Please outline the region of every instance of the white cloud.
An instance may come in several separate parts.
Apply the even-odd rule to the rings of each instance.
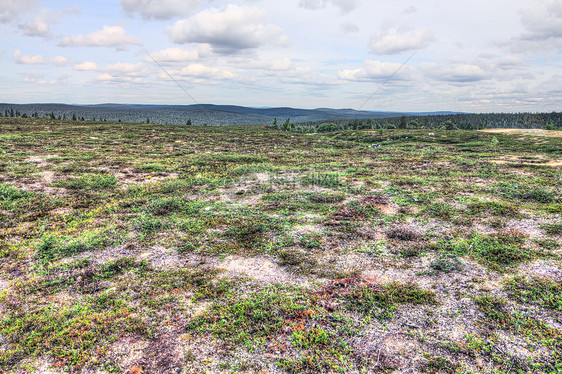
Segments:
[[[56,56],[52,58],[49,61],[54,64],[60,66],[65,65],[68,63],[68,59],[62,56]]]
[[[522,20],[523,26],[527,29],[527,33],[523,36],[526,40],[543,40],[553,38],[562,38],[562,3],[558,1],[559,2],[553,2],[548,5],[522,12]]]
[[[518,57],[511,55],[505,55],[507,56],[503,56],[498,59],[497,64],[498,68],[502,69],[503,70],[508,70],[515,69],[526,68],[529,66],[524,60],[519,57]]]
[[[472,82],[484,80],[489,79],[493,77],[492,73],[486,70],[481,66],[474,64],[465,63],[461,63],[445,69],[444,73],[445,73],[442,77],[444,80],[456,82]]]
[[[320,9],[326,7],[327,4],[330,4],[339,8],[342,12],[347,13],[355,9],[359,4],[359,0],[300,0],[299,5],[300,7],[308,9]]]
[[[149,71],[143,63],[138,63],[134,64],[130,63],[123,63],[119,62],[119,63],[108,65],[102,68],[97,68],[96,70],[102,73],[96,77],[96,81],[105,84],[109,84],[127,87],[146,83],[149,75]]]
[[[40,0],[0,0],[0,23],[5,23],[10,22],[18,18],[22,15],[27,14],[37,6],[41,3]]]
[[[82,63],[74,65],[74,70],[79,71],[94,71],[98,70],[98,66],[96,63],[88,61]]]
[[[360,29],[357,25],[356,23],[351,22],[347,21],[349,22],[342,23],[340,27],[343,32],[346,33],[356,33],[360,31]]]
[[[294,69],[295,66],[291,60],[287,58],[282,58],[271,62],[264,66],[267,70],[278,71],[286,71]]]
[[[22,55],[20,50],[16,49],[14,52],[14,59],[18,64],[31,65],[41,65],[52,64],[60,66],[66,65],[69,60],[62,56],[56,56],[49,59],[45,59],[42,54],[36,55]]]
[[[134,84],[144,83],[145,81],[144,77],[134,77],[119,75],[113,75],[108,73],[104,73],[96,77],[96,81],[100,82],[104,84],[113,84],[120,85],[128,87]]]
[[[115,63],[117,64],[107,65],[103,70],[113,75],[120,74],[118,75],[135,76],[142,76],[147,75],[149,71],[143,63],[138,63],[134,64],[130,63]]]
[[[527,9],[521,12],[521,21],[525,31],[522,35],[513,41],[512,49],[518,52],[539,51],[553,52],[555,50],[562,51],[562,2],[558,1],[547,4],[541,4],[532,9]]]
[[[132,15],[137,12],[141,14],[144,18],[169,19],[186,16],[196,9],[199,5],[203,4],[203,0],[121,0],[121,4],[124,11],[129,14]]]
[[[229,54],[243,50],[254,49],[268,44],[281,45],[288,45],[288,38],[280,27],[269,24],[264,24],[268,17],[267,11],[251,7],[242,7],[234,5],[229,5],[219,9],[215,8],[205,10],[188,19],[178,21],[166,30],[168,34],[174,42],[179,44],[190,43],[200,43],[209,44],[216,53]]]
[[[380,33],[372,37],[369,46],[371,53],[385,55],[391,55],[421,49],[426,47],[435,39],[426,31],[418,29],[414,30],[410,30],[406,28],[398,28],[392,27],[381,31]]]
[[[73,36],[67,36],[62,39],[59,45],[64,46],[93,47],[113,47],[123,51],[127,45],[141,45],[142,43],[140,39],[135,37],[129,36],[123,28],[119,26],[104,26],[102,30],[95,31],[89,34],[85,34]]]
[[[196,49],[188,50],[180,48],[170,48],[163,50],[151,53],[152,57],[157,61],[164,64],[171,63],[190,61],[198,60],[198,59],[207,57],[212,54],[210,45],[199,45]],[[152,61],[151,57],[147,57],[144,61]]]
[[[131,63],[124,63],[120,62],[113,64],[107,65],[104,67],[99,67],[95,62],[88,61],[74,65],[74,70],[79,71],[96,71],[102,73],[98,78],[111,76],[115,78],[125,78],[146,77],[150,72],[146,65],[140,62],[135,64]]]
[[[418,9],[414,6],[413,5],[404,9],[402,13],[405,14],[414,14],[418,12]]]
[[[236,79],[238,75],[229,71],[221,69],[214,67],[210,67],[203,64],[197,64],[191,64],[181,69],[182,70],[172,71],[171,73],[174,77],[187,78],[187,79],[194,78],[203,78],[215,80],[219,80],[230,79],[228,80]],[[161,78],[167,78],[167,75],[162,75]]]
[[[338,72],[338,79],[349,81],[364,81],[362,82],[386,79],[396,73],[397,74],[394,78],[398,80],[411,79],[412,71],[406,67],[401,67],[401,63],[393,63],[369,60],[365,60],[361,68],[353,69],[348,69]],[[400,69],[399,73],[396,72]]]
[[[447,63],[424,63],[420,65],[420,69],[426,77],[428,77],[438,81],[444,81],[454,83],[467,83],[476,82],[498,78],[500,73],[496,67],[497,66],[485,61],[482,60],[474,62],[451,61]]]
[[[61,17],[59,13],[55,11],[47,9],[43,9],[40,13],[19,26],[19,27],[23,32],[27,36],[50,37],[50,25],[55,24],[59,22]]]
[[[57,80],[51,80],[39,79],[32,77],[26,77],[22,80],[26,83],[29,83],[43,85],[55,85],[61,83]]]
[[[20,25],[20,28],[26,36],[35,36],[46,37],[50,35],[50,27],[48,23],[37,18],[26,21],[24,24]]]

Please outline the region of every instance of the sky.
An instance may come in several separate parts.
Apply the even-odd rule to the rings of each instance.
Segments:
[[[384,111],[541,112],[562,111],[562,0],[270,0],[97,0],[93,1],[35,0],[0,0],[0,103],[59,103],[78,104],[123,103],[188,105],[198,103],[227,104],[257,107],[344,108]]]

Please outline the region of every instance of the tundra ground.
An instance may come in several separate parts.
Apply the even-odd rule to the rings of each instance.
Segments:
[[[442,373],[553,373],[562,371],[562,169],[562,138],[532,133],[491,133],[471,131],[398,130],[350,131],[319,135],[303,135],[257,127],[191,127],[0,118],[0,372],[13,373]]]

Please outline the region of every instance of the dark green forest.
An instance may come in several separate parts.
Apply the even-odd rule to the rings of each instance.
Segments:
[[[562,112],[540,113],[490,113],[474,114],[468,113],[416,115],[406,114],[400,116],[395,113],[389,114],[389,117],[381,117],[382,112],[378,114],[378,118],[351,118],[327,119],[312,121],[303,121],[303,118],[288,118],[280,121],[276,118],[268,123],[271,117],[249,115],[219,111],[207,110],[190,113],[196,120],[192,120],[187,113],[181,114],[169,111],[149,110],[145,109],[121,111],[102,109],[90,109],[91,112],[70,112],[68,108],[56,112],[22,111],[5,105],[0,112],[0,117],[25,118],[47,118],[53,120],[85,121],[138,123],[140,118],[140,122],[151,123],[164,123],[188,125],[195,124],[205,124],[214,125],[227,123],[233,125],[264,125],[283,130],[305,133],[328,132],[346,130],[377,129],[437,129],[454,130],[458,129],[475,130],[490,128],[521,128],[525,129],[536,128],[551,130],[562,129]]]
[[[369,129],[436,129],[453,130],[457,129],[474,130],[493,128],[521,128],[525,129],[536,128],[551,130],[562,129],[562,112],[552,112],[550,113],[495,113],[473,114],[447,114],[416,116],[406,116],[377,119],[365,119],[321,121],[302,123],[291,123],[290,118],[281,124],[274,121],[271,126],[281,129],[306,133]]]

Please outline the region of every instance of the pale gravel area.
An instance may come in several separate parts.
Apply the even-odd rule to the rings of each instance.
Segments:
[[[277,283],[304,286],[310,286],[310,281],[306,278],[293,274],[277,264],[274,259],[267,256],[245,257],[231,255],[213,265],[218,269],[227,271],[222,275],[229,278],[242,276],[246,276],[252,279],[268,284],[273,284]]]
[[[497,133],[513,135],[527,135],[533,136],[556,137],[562,137],[562,131],[553,130],[535,129],[515,129],[499,128],[494,129],[487,129],[479,130],[477,131],[492,133]]]

